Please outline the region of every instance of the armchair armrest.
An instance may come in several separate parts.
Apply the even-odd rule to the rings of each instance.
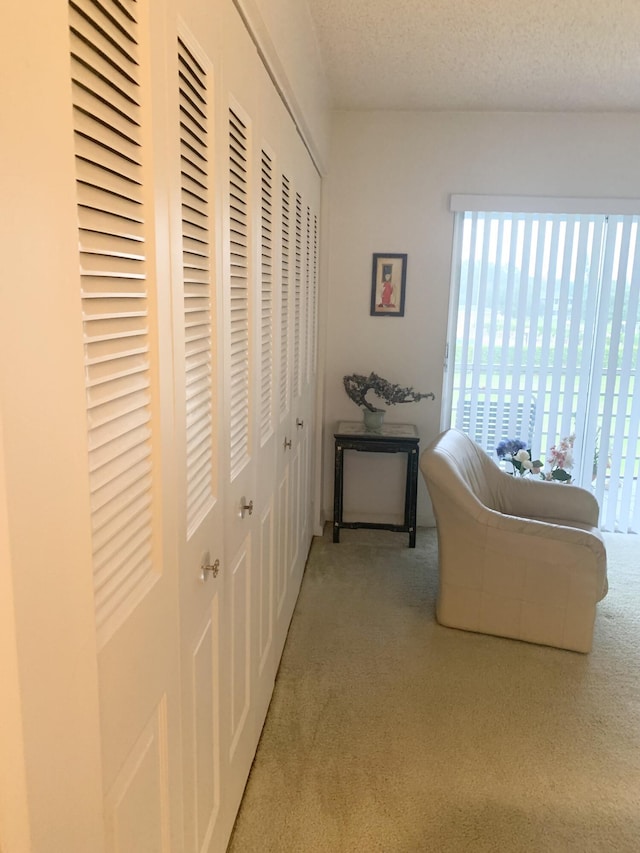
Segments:
[[[499,511],[509,515],[541,519],[564,519],[568,522],[575,522],[593,527],[598,526],[599,508],[597,501],[591,492],[581,487],[570,485],[562,485],[504,475],[504,479],[500,479],[499,500]]]
[[[554,573],[560,576],[565,572],[571,572],[570,566],[575,565],[578,552],[582,549],[583,557],[578,560],[581,568],[579,574],[584,591],[587,587],[594,602],[599,600],[606,595],[608,587],[607,581],[606,548],[601,535],[597,529],[587,530],[570,526],[561,522],[547,522],[543,520],[504,515],[488,509],[485,519],[488,528],[495,532],[500,531],[500,541],[505,542],[504,537],[508,537],[515,552],[526,561],[525,554],[530,553],[537,554],[540,567],[546,563],[552,565]],[[530,570],[535,573],[538,567],[535,560]]]

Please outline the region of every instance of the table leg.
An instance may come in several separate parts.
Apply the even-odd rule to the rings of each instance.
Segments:
[[[418,452],[415,447],[407,455],[407,481],[406,510],[408,517],[404,520],[409,529],[409,548],[415,548],[416,544],[417,502],[418,462]]]
[[[334,492],[333,536],[333,543],[339,543],[340,531],[340,526],[343,516],[343,449],[341,445],[336,445],[335,450]]]

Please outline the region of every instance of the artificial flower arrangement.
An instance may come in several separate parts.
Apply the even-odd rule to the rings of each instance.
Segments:
[[[535,477],[543,480],[570,483],[572,479],[571,475],[567,469],[571,469],[573,462],[573,446],[575,439],[575,434],[561,439],[558,445],[553,445],[549,451],[547,461],[551,468],[546,474],[542,470],[544,466],[542,461],[538,459],[534,460],[525,442],[520,439],[504,439],[496,446],[496,454],[499,459],[508,463],[512,466],[511,473],[515,476],[526,476]]]
[[[532,460],[531,449],[527,449],[526,443],[520,439],[504,439],[496,446],[496,454],[499,459],[511,464],[512,468],[511,473],[515,476],[540,476],[544,477],[541,473],[543,463],[539,460]]]
[[[367,399],[367,393],[372,392],[390,406],[402,403],[416,402],[422,399],[430,398],[435,400],[435,395],[431,392],[425,393],[417,392],[411,387],[405,387],[392,383],[373,372],[367,376],[355,374],[342,377],[346,393],[355,404],[373,412],[382,411]]]
[[[551,467],[549,474],[544,479],[556,480],[562,482],[571,482],[571,475],[567,469],[571,469],[573,465],[573,448],[575,440],[575,434],[571,434],[570,436],[562,438],[558,445],[554,445],[550,448],[547,456],[547,460]]]

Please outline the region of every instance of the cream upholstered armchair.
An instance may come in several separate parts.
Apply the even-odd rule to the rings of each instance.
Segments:
[[[440,435],[421,455],[420,465],[432,502],[437,528],[439,556],[439,586],[436,613],[439,622],[447,626],[583,652],[591,651],[597,602],[607,594],[606,553],[603,538],[597,528],[599,509],[595,498],[587,489],[512,476],[502,471],[482,449],[464,433],[451,428]]]

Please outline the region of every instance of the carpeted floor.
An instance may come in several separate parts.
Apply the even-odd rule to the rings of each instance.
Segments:
[[[374,531],[342,531],[340,544],[332,544],[329,532],[314,541],[268,716],[229,849],[230,853],[463,853],[596,853],[635,853],[640,850],[640,537],[607,535],[610,593],[599,605],[593,653],[586,655],[444,628],[434,621],[437,580],[436,530],[421,529],[416,550],[406,548],[406,535]]]

